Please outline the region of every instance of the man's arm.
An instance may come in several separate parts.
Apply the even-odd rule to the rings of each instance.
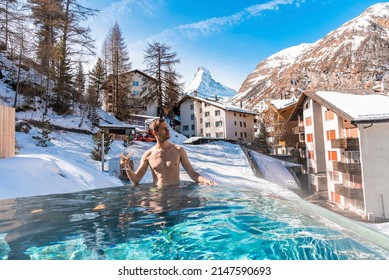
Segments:
[[[132,182],[134,185],[138,185],[141,180],[145,174],[147,170],[148,167],[147,152],[142,156],[139,166],[135,172],[130,168],[129,163],[129,157],[125,157],[121,155],[120,162],[120,164],[124,166],[128,177]]]
[[[215,182],[205,178],[193,169],[193,167],[190,162],[186,152],[183,148],[178,146],[177,148],[180,154],[180,160],[182,165],[190,177],[191,179],[200,184],[209,185],[213,185],[213,186],[217,185]]]

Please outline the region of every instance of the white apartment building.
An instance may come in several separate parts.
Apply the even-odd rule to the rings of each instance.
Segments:
[[[126,89],[125,91],[128,96],[130,102],[129,106],[132,114],[158,116],[158,107],[156,101],[146,103],[141,101],[144,97],[148,96],[149,92],[148,88],[149,88],[154,79],[140,70],[136,69],[126,73],[121,77],[122,87]],[[114,95],[112,87],[110,81],[112,80],[112,76],[110,76],[107,81],[105,89],[104,102],[104,110],[110,113],[114,113]]]
[[[300,132],[300,141],[304,140],[306,144],[305,150],[307,161],[308,181],[312,191],[328,191],[328,199],[343,208],[359,214],[362,218],[374,221],[381,221],[389,218],[389,173],[386,169],[389,165],[389,96],[379,95],[358,95],[347,93],[318,91],[314,93],[309,92],[302,95],[291,118],[297,120],[304,128],[295,129]]]
[[[254,117],[257,113],[235,106],[225,105],[216,101],[201,98],[194,96],[187,95],[180,100],[181,133],[188,137],[205,137],[222,138],[240,141],[246,143],[253,141],[254,137]]]

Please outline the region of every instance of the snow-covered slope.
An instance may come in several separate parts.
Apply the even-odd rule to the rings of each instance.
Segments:
[[[198,96],[202,98],[208,98],[215,99],[215,95],[220,101],[225,101],[231,98],[236,94],[235,90],[227,87],[216,81],[212,78],[211,73],[207,69],[203,67],[199,67],[193,78],[192,82],[185,88],[184,92],[187,94],[193,94],[196,90]]]

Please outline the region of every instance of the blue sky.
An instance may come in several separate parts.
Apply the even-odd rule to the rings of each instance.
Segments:
[[[255,68],[258,63],[269,56],[286,48],[304,43],[312,43],[321,38],[331,31],[357,16],[370,6],[384,1],[360,0],[226,0],[82,0],[85,6],[100,10],[99,15],[88,22],[92,30],[92,35],[96,40],[96,46],[99,53],[102,43],[109,30],[117,20],[129,49],[130,58],[134,67],[144,71],[143,57],[147,42],[161,42],[169,44],[182,61],[176,68],[183,76],[182,82],[189,83],[199,66],[203,66],[209,70],[216,81],[237,90],[246,78]]]

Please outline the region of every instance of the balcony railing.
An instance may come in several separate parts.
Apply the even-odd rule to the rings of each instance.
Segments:
[[[355,199],[361,201],[363,201],[363,189],[361,188],[351,188],[343,186],[343,184],[335,184],[335,192],[341,195],[350,199]]]
[[[360,174],[361,172],[361,164],[359,163],[347,163],[335,161],[333,163],[333,170],[336,171],[344,173],[355,174]]]
[[[303,126],[299,126],[292,128],[292,133],[295,134],[301,134],[305,132],[305,127]]]
[[[357,138],[344,138],[340,139],[335,139],[331,140],[331,148],[334,149],[340,149],[338,148],[344,149],[348,151],[359,151],[359,139]]]

